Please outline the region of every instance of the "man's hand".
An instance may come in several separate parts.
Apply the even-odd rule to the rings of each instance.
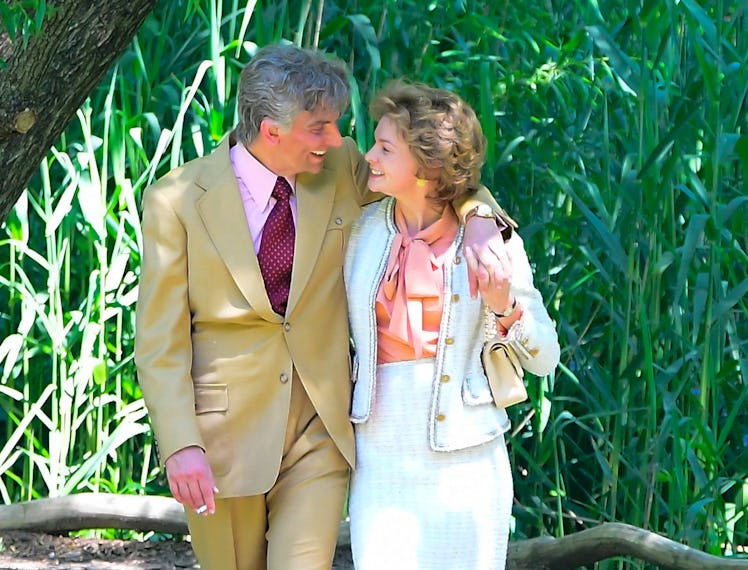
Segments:
[[[219,492],[215,485],[215,480],[205,453],[200,447],[190,446],[173,453],[165,462],[168,480],[171,492],[175,499],[186,507],[192,509],[199,514],[213,514],[215,510],[215,493]]]
[[[464,238],[464,251],[468,266],[468,275],[471,297],[475,298],[482,287],[495,286],[497,282],[506,279],[511,280],[511,264],[501,235],[495,220],[476,216],[472,216],[466,223]],[[490,304],[488,299],[483,299]]]

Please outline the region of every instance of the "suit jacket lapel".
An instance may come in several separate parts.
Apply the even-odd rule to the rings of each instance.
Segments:
[[[249,303],[262,317],[269,321],[279,321],[280,317],[273,311],[267,295],[254,248],[238,186],[229,155],[230,142],[228,137],[206,160],[206,168],[196,183],[207,191],[197,202],[197,209],[216,248],[238,287]]]
[[[292,277],[287,313],[290,314],[294,306],[298,301],[305,287],[318,260],[320,249],[326,233],[331,210],[334,202],[335,192],[334,175],[331,170],[323,169],[321,173],[312,175],[306,174],[299,175],[296,182],[297,216],[296,239]]]

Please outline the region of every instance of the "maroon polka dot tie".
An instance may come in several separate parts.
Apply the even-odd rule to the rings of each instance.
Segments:
[[[295,238],[295,228],[289,201],[292,191],[287,179],[278,176],[272,195],[276,199],[276,203],[270,213],[264,226],[258,256],[259,265],[262,273],[267,293],[274,311],[281,315],[285,315],[290,287]]]

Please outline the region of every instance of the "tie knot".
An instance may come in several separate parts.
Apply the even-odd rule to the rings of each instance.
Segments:
[[[283,177],[279,176],[276,181],[272,194],[272,195],[276,200],[288,202],[292,191],[290,185],[287,180]]]

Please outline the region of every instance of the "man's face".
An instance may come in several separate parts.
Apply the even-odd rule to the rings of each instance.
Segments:
[[[342,138],[337,125],[339,112],[323,109],[317,109],[311,112],[305,111],[296,116],[289,130],[281,130],[279,134],[279,141],[276,149],[276,158],[280,166],[278,174],[285,176],[295,176],[303,172],[317,173],[321,171],[324,162],[325,154],[330,147],[339,147],[342,143]]]

